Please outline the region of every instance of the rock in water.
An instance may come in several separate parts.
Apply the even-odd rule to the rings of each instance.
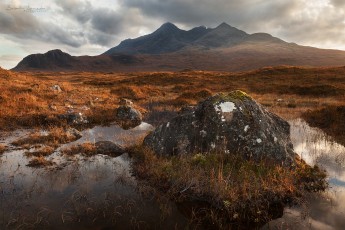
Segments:
[[[119,107],[118,108],[116,112],[117,123],[124,129],[128,129],[133,128],[141,124],[142,120],[142,115],[139,111],[135,109],[131,106],[127,105],[123,105]]]
[[[220,151],[226,153],[239,154],[247,158],[256,160],[269,159],[278,162],[289,164],[293,163],[296,156],[293,150],[293,146],[290,139],[290,125],[285,121],[276,115],[271,113],[245,93],[241,91],[234,91],[226,94],[218,94],[199,103],[195,109],[185,111],[170,121],[161,125],[144,139],[144,144],[153,149],[157,154],[168,155]]]
[[[112,156],[114,157],[122,155],[126,151],[122,147],[110,141],[100,141],[95,143],[95,146],[97,150],[97,154],[100,154]]]

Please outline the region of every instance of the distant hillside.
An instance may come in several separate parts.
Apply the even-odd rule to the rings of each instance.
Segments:
[[[289,43],[265,33],[250,34],[224,23],[213,29],[202,26],[186,31],[180,29],[171,23],[166,23],[152,33],[138,38],[124,40],[120,44],[97,56],[72,56],[59,50],[53,50],[43,54],[34,54],[26,57],[12,70],[19,71],[37,71],[41,70],[52,71],[68,70],[73,71],[126,71],[173,71],[186,69],[223,71],[238,71],[251,70],[263,67],[284,65],[318,67],[331,66],[345,66],[345,51],[321,49],[310,47],[300,46],[294,43]]]

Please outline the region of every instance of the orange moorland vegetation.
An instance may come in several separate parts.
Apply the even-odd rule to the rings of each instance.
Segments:
[[[57,114],[63,114],[70,110],[81,112],[88,117],[89,125],[109,123],[114,120],[114,111],[118,105],[120,98],[127,98],[133,100],[138,109],[143,112],[147,121],[154,123],[172,116],[183,106],[196,104],[200,100],[216,93],[239,89],[246,92],[269,109],[287,119],[300,117],[303,112],[327,106],[339,106],[345,104],[345,67],[329,68],[304,68],[284,66],[264,68],[254,71],[233,73],[225,72],[192,71],[170,72],[115,73],[65,72],[23,72],[19,73],[2,70],[0,72],[0,129],[12,129],[20,127],[31,127],[55,125],[65,125],[57,118]],[[56,85],[60,86],[61,91],[52,88]]]

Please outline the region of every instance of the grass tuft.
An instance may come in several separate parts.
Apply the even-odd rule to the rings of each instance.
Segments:
[[[131,153],[135,160],[133,166],[134,174],[144,182],[145,186],[149,185],[166,194],[172,199],[178,202],[186,202],[203,203],[203,214],[198,218],[210,223],[214,223],[218,229],[233,223],[238,224],[259,225],[267,222],[282,215],[284,206],[298,200],[310,191],[322,190],[326,188],[325,172],[316,167],[310,167],[300,160],[295,168],[289,168],[274,164],[268,161],[255,162],[246,160],[237,155],[217,153],[164,157],[155,155],[150,149],[141,146],[132,149]]]
[[[29,167],[32,167],[37,168],[51,166],[54,164],[53,162],[45,159],[44,157],[40,156],[41,157],[36,157],[29,161],[30,162],[26,165]]]

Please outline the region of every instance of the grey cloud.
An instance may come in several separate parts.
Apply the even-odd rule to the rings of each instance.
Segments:
[[[56,0],[55,3],[59,6],[61,7],[61,13],[64,15],[72,17],[80,23],[83,24],[87,22],[91,19],[92,15],[92,11],[93,9],[91,4],[89,1],[73,0]]]
[[[23,12],[22,10],[6,10],[6,7],[2,4],[0,4],[0,33],[8,34],[21,39],[28,39],[39,40],[43,42],[49,42],[67,44],[71,46],[77,47],[81,45],[80,40],[73,37],[65,30],[54,24],[50,24],[43,21],[39,20],[34,16],[30,13]]]
[[[84,36],[89,43],[107,46],[114,43],[116,35],[123,33],[124,24],[124,12],[118,12],[114,10],[108,8],[100,7],[92,7],[89,1],[83,0],[55,0],[56,4],[60,7],[60,14],[71,19],[76,23],[77,27],[82,27]]]
[[[109,34],[116,34],[122,32],[122,30],[123,18],[118,14],[114,11],[112,10],[102,9],[102,8],[94,11],[93,13],[91,22],[93,27],[94,28],[102,32]]]
[[[345,1],[341,0],[331,0],[328,5],[326,4],[319,6],[320,3],[311,1],[289,0],[276,0],[272,1],[260,0],[243,0],[239,1],[223,0],[216,0],[212,1],[206,0],[120,0],[123,7],[134,8],[138,10],[147,17],[155,18],[162,21],[170,21],[189,26],[205,25],[213,27],[224,21],[249,33],[260,32],[267,32],[291,42],[306,44],[320,44],[331,41],[344,43],[342,38],[345,37],[345,26],[344,22],[345,14],[341,6],[345,6]]]
[[[341,7],[345,6],[345,1],[343,0],[331,0],[331,4],[336,7]]]
[[[111,35],[97,31],[94,32],[89,34],[88,39],[91,44],[98,44],[104,46],[109,46],[114,45],[114,35]]]
[[[164,0],[121,0],[122,5],[139,9],[148,16],[152,16],[171,21],[192,25],[196,25],[205,24],[214,26],[224,21],[226,21],[231,24],[235,24],[235,26],[258,22],[256,20],[265,21],[269,21],[278,16],[280,17],[290,13],[289,12],[296,6],[292,1],[278,0],[269,2],[260,0],[252,1],[247,0],[239,1],[220,0],[216,1],[202,0],[188,0],[184,1]]]

